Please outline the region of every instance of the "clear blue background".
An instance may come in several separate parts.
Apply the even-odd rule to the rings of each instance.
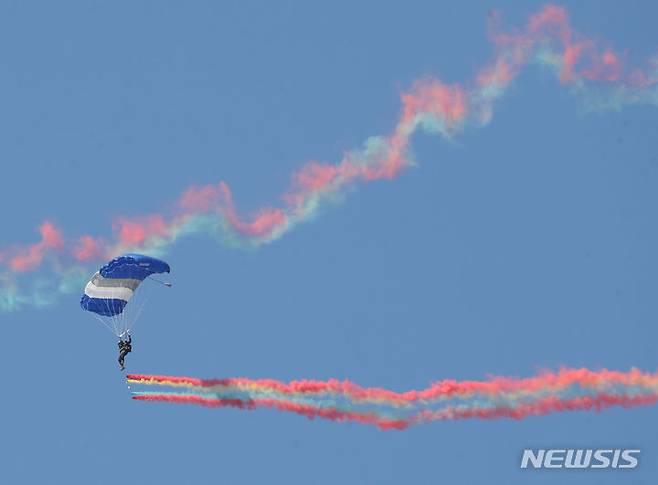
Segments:
[[[422,135],[413,139],[420,166],[395,180],[361,187],[342,204],[259,251],[230,250],[205,237],[186,239],[169,253],[176,288],[154,292],[135,334],[135,351],[126,359],[130,371],[211,377],[348,378],[363,385],[405,390],[445,378],[480,379],[489,374],[523,376],[561,365],[656,370],[658,156],[656,108],[638,107],[601,115],[583,114],[578,102],[548,71],[526,69],[496,109],[493,123],[481,130],[470,131],[453,144]],[[520,26],[541,4],[504,1],[492,3],[386,2],[83,2],[3,2],[0,8],[0,197],[3,224],[0,245],[37,240],[36,226],[51,217],[70,234],[108,234],[114,216],[145,214],[170,206],[186,186],[227,180],[243,213],[273,202],[287,187],[290,174],[308,158],[332,162],[371,135],[389,132],[400,112],[399,93],[421,75],[436,75],[449,82],[469,80],[493,51],[484,34],[488,9],[501,9],[508,26]],[[77,293],[48,309],[1,315],[0,483],[121,483],[452,484],[654,483],[658,472],[657,408],[552,415],[524,420],[441,422],[399,432],[321,421],[266,410],[246,412],[132,402],[116,363],[116,344],[111,335],[79,309]],[[616,46],[632,62],[642,62],[656,48],[655,7],[649,3],[581,2],[568,6],[575,28]],[[524,447],[641,447],[641,465],[635,471],[521,471],[518,464]]]

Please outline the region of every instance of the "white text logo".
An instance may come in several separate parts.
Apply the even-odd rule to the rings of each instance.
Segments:
[[[524,449],[521,464],[522,469],[530,468],[563,469],[603,469],[608,468],[629,469],[636,468],[639,462],[639,455],[641,450],[637,449],[540,449],[536,450]]]

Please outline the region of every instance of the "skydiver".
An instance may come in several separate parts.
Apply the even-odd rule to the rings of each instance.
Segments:
[[[118,344],[119,352],[119,356],[118,360],[121,370],[125,370],[124,360],[126,355],[131,352],[132,348],[131,344],[132,340],[130,334],[128,334],[128,339],[124,341],[121,336]]]

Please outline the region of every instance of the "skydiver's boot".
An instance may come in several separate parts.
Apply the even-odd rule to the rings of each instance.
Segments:
[[[118,360],[120,367],[122,371],[125,370],[124,360],[124,356],[122,355],[121,354]]]

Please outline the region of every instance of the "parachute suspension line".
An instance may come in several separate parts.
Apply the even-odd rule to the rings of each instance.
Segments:
[[[147,291],[146,285],[138,287],[139,294],[137,300],[133,303],[135,303],[135,307],[133,311],[134,316],[132,320],[131,330],[137,324],[139,320],[143,310],[147,303],[149,298],[149,295]]]
[[[129,333],[136,318],[135,313],[135,307],[138,303],[140,297],[138,293],[140,289],[136,288],[133,292],[132,298],[126,305],[121,315],[122,324],[120,330],[121,330],[120,337],[122,337]]]
[[[96,314],[94,314],[95,318],[105,326],[108,330],[109,331],[115,335],[116,335],[116,333],[110,325],[100,316]]]
[[[130,329],[131,331],[135,327],[140,315],[141,315],[142,311],[148,300],[146,297],[142,297],[137,310],[135,311],[136,313],[134,320],[132,320],[132,325]],[[128,330],[125,331],[128,332]]]
[[[146,286],[140,285],[133,291],[132,297],[125,307],[122,313],[118,317],[120,324],[117,333],[120,339],[121,338],[130,333],[134,327],[147,301],[145,290],[146,290]]]
[[[122,335],[130,332],[136,325],[142,312],[148,301],[147,291],[148,293],[147,286],[140,285],[134,292],[130,304],[126,305],[126,308],[123,313],[125,321],[125,325],[122,328]],[[166,287],[171,288],[173,284],[157,279],[151,275],[144,279],[147,279],[156,282]]]
[[[116,335],[116,326],[112,317],[110,313],[110,310],[108,302],[104,300],[103,303],[106,309],[106,312],[107,316],[101,317],[99,318],[104,319],[101,321],[106,322],[105,318],[112,326],[112,330],[115,335]],[[109,329],[109,324],[106,324],[108,327]]]
[[[110,308],[108,302],[104,300],[103,303],[106,309],[106,312],[105,312],[107,316],[102,317],[102,318],[106,318],[110,323],[111,324],[113,329],[113,332],[116,336],[116,327],[111,315],[110,310]]]
[[[116,326],[111,314],[109,305],[107,301],[103,301],[104,305],[106,309],[106,314],[108,315],[104,317],[102,317],[107,319],[111,324],[113,329],[113,332],[116,336]]]
[[[119,335],[121,332],[121,316],[116,314],[112,312],[107,312],[112,314],[111,315],[111,316],[115,330],[115,335]],[[111,292],[112,300],[114,300],[117,295],[116,296],[117,290],[116,290],[112,287]],[[110,306],[109,301],[107,301],[106,304],[109,309]]]
[[[124,308],[124,312],[118,315],[117,316],[120,324],[119,326],[120,334],[124,336],[127,332],[130,325],[130,321],[132,307],[131,305],[134,299],[134,292],[133,294],[133,298],[128,302]],[[128,309],[128,312],[125,312],[125,309]]]
[[[117,315],[116,316],[118,324],[119,334],[120,337],[125,335],[127,333],[130,323],[131,311],[132,307],[131,304],[134,299],[134,292],[133,294],[133,298],[127,302],[122,313]]]
[[[127,325],[128,313],[130,310],[130,305],[132,301],[132,297],[131,300],[126,303],[123,310],[120,314],[114,315],[117,320],[117,326],[118,330],[117,334],[121,339],[125,334]]]
[[[113,326],[115,330],[115,335],[117,335],[120,331],[120,324],[119,317],[111,311],[110,305],[110,301],[114,300],[115,294],[115,290],[111,288],[111,293],[112,299],[105,302],[108,309],[108,313],[110,313],[113,324]]]

